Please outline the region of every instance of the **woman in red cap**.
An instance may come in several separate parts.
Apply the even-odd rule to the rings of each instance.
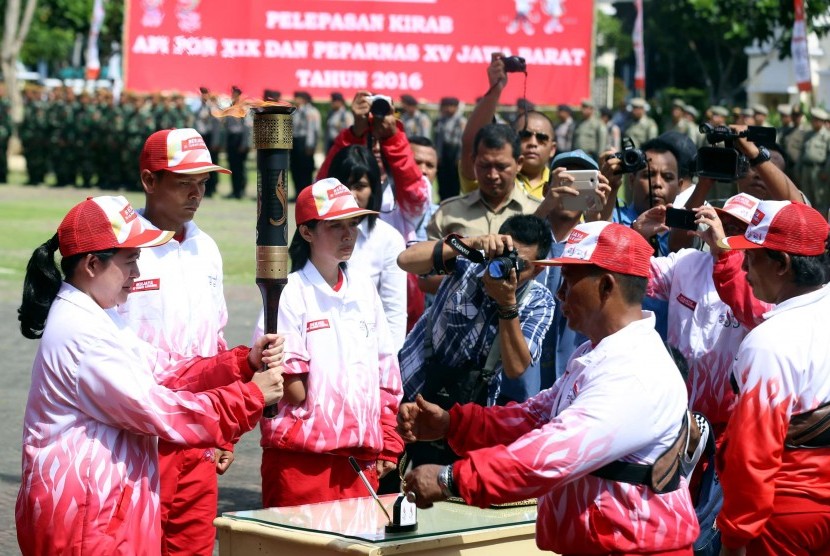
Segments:
[[[138,275],[137,261],[142,247],[155,247],[169,241],[173,232],[145,228],[125,197],[92,197],[74,207],[64,218],[55,235],[36,250],[28,264],[19,316],[24,337],[42,338],[32,370],[32,381],[24,422],[22,479],[16,506],[17,537],[23,554],[161,554],[157,441],[161,438],[184,445],[210,447],[235,439],[255,426],[265,405],[274,403],[282,397],[282,342],[276,334],[260,338],[253,349],[237,348],[213,358],[185,361],[159,352],[137,338],[113,309],[125,300]],[[58,249],[62,255],[63,281],[53,256]],[[163,385],[157,382],[155,371],[168,377]],[[254,374],[264,363],[270,370]],[[169,366],[176,366],[178,372],[168,373]]]
[[[393,469],[404,444],[395,430],[397,409],[403,392],[397,356],[378,293],[367,274],[349,271],[346,264],[354,249],[361,217],[378,213],[359,207],[350,190],[333,177],[319,181],[299,192],[295,211],[297,228],[289,249],[293,269],[281,297],[278,316],[278,332],[285,337],[286,394],[276,418],[261,420],[263,503],[264,507],[296,505],[368,495],[365,487],[347,459],[354,456],[376,489],[379,478]]]
[[[830,245],[827,221],[812,207],[788,201],[761,201],[744,235],[727,237],[719,241],[721,248],[745,250],[744,271],[757,299],[775,305],[741,343],[733,367],[733,381],[738,393],[717,459],[725,500],[717,521],[723,545],[722,555],[802,555],[830,553],[830,436],[827,417],[830,406],[830,344],[827,340],[827,316],[830,312]]]

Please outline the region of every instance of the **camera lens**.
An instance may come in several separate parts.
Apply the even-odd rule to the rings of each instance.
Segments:
[[[511,266],[509,264],[505,264],[505,262],[502,257],[491,260],[488,266],[488,270],[491,277],[495,279],[505,279],[508,277]]]

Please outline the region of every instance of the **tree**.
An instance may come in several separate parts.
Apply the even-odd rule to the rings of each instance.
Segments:
[[[19,123],[23,116],[22,98],[17,81],[17,63],[20,51],[29,31],[36,5],[36,0],[26,0],[25,7],[21,15],[21,0],[6,0],[2,45],[0,49],[0,67],[2,71],[11,106],[11,114],[14,122]]]
[[[650,92],[673,86],[680,88],[705,88],[710,94],[709,102],[734,102],[737,97],[743,95],[743,84],[746,78],[747,58],[744,50],[754,44],[766,44],[779,51],[782,58],[789,56],[790,43],[794,16],[792,0],[646,0],[644,4],[647,83]],[[809,30],[822,36],[830,32],[830,23],[825,16],[830,9],[830,0],[810,0],[806,5],[806,17]],[[633,6],[629,4],[617,4],[618,11],[628,33],[633,26]]]

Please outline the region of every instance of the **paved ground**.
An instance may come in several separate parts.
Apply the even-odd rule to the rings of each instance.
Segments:
[[[4,362],[3,369],[0,373],[0,422],[4,423],[0,428],[0,446],[6,446],[0,458],[0,556],[20,554],[16,539],[14,520],[14,507],[20,480],[22,420],[29,388],[31,364],[37,347],[37,342],[24,339],[19,331],[17,317],[17,302],[0,301],[0,356]],[[259,507],[261,503],[260,495],[258,431],[254,430],[243,438],[237,446],[235,462],[227,473],[219,479],[220,489],[219,512]],[[226,296],[229,308],[229,326],[226,330],[226,336],[232,345],[249,342],[262,301],[254,284],[250,286],[231,286],[226,289]]]

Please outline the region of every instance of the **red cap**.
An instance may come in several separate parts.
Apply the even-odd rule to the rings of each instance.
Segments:
[[[156,131],[146,140],[140,156],[140,171],[148,170],[152,172],[163,170],[183,174],[195,174],[215,171],[229,175],[230,171],[213,163],[210,153],[202,137],[195,129],[189,128],[174,129]]]
[[[571,264],[590,264],[612,272],[648,278],[650,274],[650,261],[654,251],[651,245],[639,234],[630,228],[621,224],[598,221],[578,225],[572,230],[562,255],[558,258],[534,261],[534,263],[544,266],[553,266]]]
[[[379,214],[375,211],[359,208],[350,190],[335,178],[325,178],[303,189],[298,195],[295,207],[296,226],[314,220],[334,220],[345,219],[368,214]]]
[[[145,228],[127,199],[122,196],[101,196],[87,199],[72,208],[62,221],[58,229],[59,249],[63,257],[118,248],[151,247],[161,245],[169,241],[175,232]]]
[[[767,248],[793,255],[810,256],[817,256],[825,253],[829,230],[827,222],[818,211],[804,204],[787,201],[761,201],[758,206],[744,235],[723,238],[717,244],[724,249],[748,249]]]

